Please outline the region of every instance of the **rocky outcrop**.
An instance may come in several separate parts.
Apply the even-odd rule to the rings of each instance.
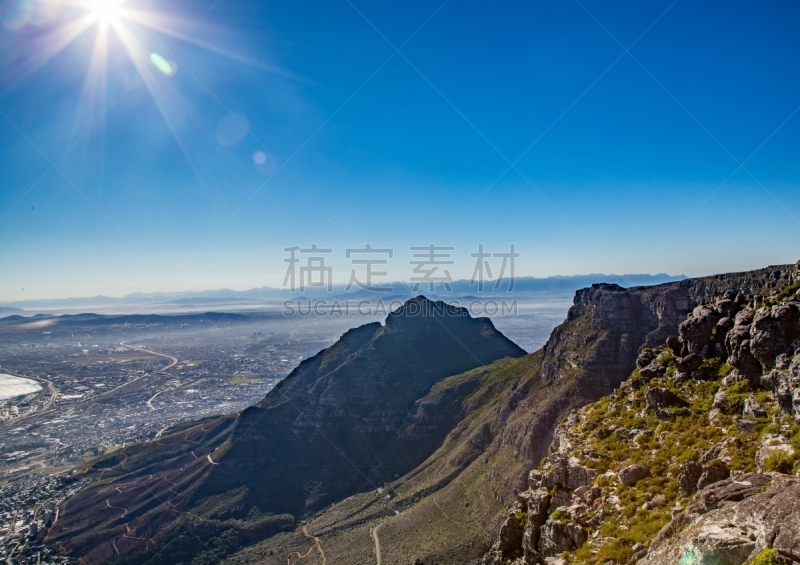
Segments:
[[[800,543],[796,528],[783,526],[780,544],[768,531],[778,523],[765,515],[772,512],[797,522],[797,511],[783,494],[764,489],[770,477],[784,477],[783,487],[796,493],[794,482],[783,475],[742,474],[742,466],[761,470],[792,469],[795,454],[787,438],[788,424],[773,439],[768,433],[759,449],[756,427],[781,421],[777,409],[800,420],[800,358],[798,354],[797,298],[793,287],[786,288],[795,278],[795,268],[763,272],[766,281],[760,287],[749,274],[738,279],[744,285],[726,289],[721,294],[701,297],[696,294],[699,288],[721,290],[720,284],[677,284],[660,295],[630,291],[598,285],[577,299],[569,318],[584,323],[608,303],[629,313],[643,307],[651,311],[638,314],[648,330],[642,344],[661,337],[666,346],[646,347],[629,363],[634,375],[604,401],[573,413],[554,430],[550,453],[529,476],[528,490],[519,496],[507,517],[526,515],[521,542],[512,550],[516,564],[553,563],[562,557],[569,562],[603,561],[634,562],[649,558],[654,563],[690,562],[740,565],[766,547],[774,549],[785,559],[794,558],[787,548]],[[573,379],[593,383],[580,371],[587,366],[557,349],[566,339],[579,344],[574,334],[564,339],[556,331],[544,351],[562,355],[559,372],[548,373],[554,387]],[[651,510],[667,516],[670,504],[675,517],[653,541],[634,537],[653,524],[635,522]],[[752,503],[745,526],[739,523],[742,517],[725,509],[754,495],[763,508]],[[503,558],[496,544],[483,563],[501,563]],[[583,352],[595,360],[593,346],[608,346],[595,337]],[[684,553],[659,557],[674,541]],[[662,422],[656,442],[652,414]],[[620,359],[608,356],[605,375]],[[566,323],[561,331],[576,332],[577,328]],[[679,496],[693,500],[685,510]],[[695,551],[696,561],[681,559]],[[537,500],[534,513],[528,510],[531,500]],[[688,443],[684,447],[672,443],[677,438]],[[694,522],[707,524],[696,531]],[[616,318],[624,327],[624,313]],[[657,490],[669,483],[671,490]],[[679,296],[686,298],[675,308]]]
[[[772,390],[778,403],[784,411],[791,414],[796,418],[800,418],[800,356],[796,355],[790,363],[787,357],[783,356],[776,361],[777,366],[761,379],[762,384],[763,384]]]
[[[778,556],[793,563],[800,563],[800,479],[780,474],[744,474],[716,483],[703,491],[663,529],[641,561],[641,565],[673,565],[692,555],[695,563],[717,563],[721,565],[741,565],[765,549],[774,549]]]
[[[705,351],[710,356],[726,347],[724,338],[730,331],[726,325],[715,333],[714,328],[749,296],[781,288],[793,282],[795,265],[785,265],[741,273],[724,274],[647,287],[623,288],[614,284],[597,284],[577,292],[566,321],[554,330],[538,359],[533,360],[530,372],[516,381],[498,415],[496,442],[491,449],[511,448],[520,466],[502,471],[502,479],[509,490],[518,491],[526,487],[519,479],[522,468],[534,468],[547,453],[547,447],[558,422],[570,412],[611,392],[630,374],[643,347],[655,347],[669,340],[676,348],[685,346],[678,340],[679,326],[696,307],[714,304],[715,299],[724,300],[712,316],[714,339]],[[686,372],[701,378],[705,373],[698,371],[704,359],[698,352],[697,358],[689,358],[686,363],[698,363]]]

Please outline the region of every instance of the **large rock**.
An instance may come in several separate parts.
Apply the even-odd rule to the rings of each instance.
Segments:
[[[522,547],[524,531],[515,515],[510,514],[503,523],[500,530],[497,547],[496,548],[503,559],[514,559],[523,555],[523,551]]]
[[[619,471],[618,476],[622,483],[628,486],[634,486],[637,482],[650,475],[650,469],[644,466],[636,464],[633,464]]]
[[[718,460],[714,460],[705,465],[704,464],[702,473],[697,484],[697,489],[701,490],[710,485],[728,478],[730,474],[729,470],[723,462]]]
[[[712,338],[714,329],[721,316],[719,313],[708,307],[700,305],[696,307],[688,318],[680,324],[679,329],[681,339],[684,343],[688,353],[702,354],[708,352],[708,348],[712,343]]]
[[[752,381],[761,375],[762,369],[760,362],[756,359],[751,350],[751,340],[750,325],[743,324],[734,326],[727,334],[725,344],[728,354],[728,363],[734,367],[739,373]]]
[[[679,491],[682,496],[689,496],[696,492],[698,482],[703,472],[702,466],[695,461],[688,461],[681,466],[678,477],[678,483]]]
[[[686,404],[681,398],[667,388],[653,387],[647,387],[644,394],[647,410],[653,410],[662,409],[675,406],[682,406]]]
[[[739,306],[735,302],[735,301],[729,298],[724,298],[724,299],[717,301],[714,307],[715,310],[719,313],[722,318],[733,318],[739,310]]]
[[[547,489],[551,489],[555,486],[567,489],[575,489],[579,487],[591,485],[598,474],[598,471],[581,465],[575,460],[562,453],[550,454],[546,460],[543,472],[541,474],[540,485]]]
[[[743,411],[743,416],[749,416],[755,418],[763,418],[767,416],[767,411],[760,403],[756,401],[752,394],[746,399]]]
[[[766,548],[773,548],[779,556],[794,563],[800,562],[800,479],[784,475],[744,474],[719,482],[699,492],[695,499],[665,527],[651,544],[647,554],[639,563],[646,565],[673,565],[682,561],[688,555],[694,556],[694,563],[712,563],[720,565],[741,565]]]
[[[677,361],[677,366],[678,370],[685,373],[689,373],[696,370],[700,368],[703,362],[703,358],[698,354],[689,354]]]
[[[800,355],[795,355],[790,365],[785,368],[776,368],[771,371],[761,379],[761,384],[772,390],[778,404],[783,411],[794,416],[795,418],[800,419]]]
[[[586,529],[579,524],[572,522],[564,522],[549,520],[541,527],[541,553],[546,556],[555,556],[567,551],[573,551],[582,545],[588,539],[588,533]]]
[[[751,327],[750,348],[753,354],[760,363],[764,372],[767,372],[774,367],[775,360],[780,355],[786,352],[787,348],[800,336],[800,308],[795,304],[782,303],[768,308],[763,308],[756,313]]]

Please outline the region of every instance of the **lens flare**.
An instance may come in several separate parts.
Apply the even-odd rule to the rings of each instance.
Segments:
[[[29,0],[5,0],[0,3],[0,24],[2,28],[11,31],[19,29],[25,26],[30,20],[33,13],[33,3]]]
[[[162,56],[157,53],[150,53],[150,59],[153,64],[159,71],[168,76],[172,76],[175,72],[175,67],[167,60]]]

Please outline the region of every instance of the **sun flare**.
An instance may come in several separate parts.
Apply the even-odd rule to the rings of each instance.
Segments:
[[[98,21],[104,23],[112,24],[118,21],[125,11],[117,0],[92,0],[88,3],[90,14]]]

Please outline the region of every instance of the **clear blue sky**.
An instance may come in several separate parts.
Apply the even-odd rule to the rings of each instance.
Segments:
[[[389,268],[392,278],[408,278],[410,247],[434,243],[455,246],[453,277],[470,277],[478,243],[495,252],[516,244],[518,275],[645,272],[698,275],[790,262],[800,259],[800,111],[800,6],[797,2],[623,1],[450,2],[316,1],[124,2],[121,8],[104,0],[60,7],[59,0],[3,0],[0,58],[0,301],[47,297],[281,285],[285,270],[283,247],[314,244],[332,248],[335,278],[346,283],[350,267],[344,249],[367,243],[397,250]]]

